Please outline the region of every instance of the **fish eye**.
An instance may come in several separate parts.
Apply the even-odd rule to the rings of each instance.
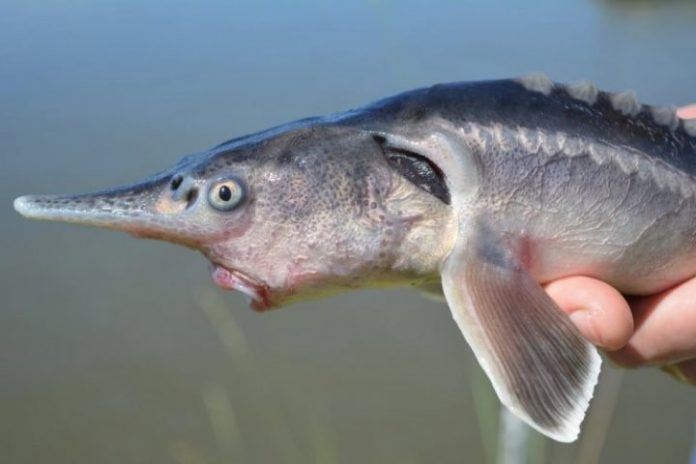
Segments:
[[[216,209],[222,211],[227,211],[232,209],[238,205],[242,200],[244,196],[244,189],[239,181],[232,179],[225,179],[212,184],[208,193],[208,200],[211,206]]]

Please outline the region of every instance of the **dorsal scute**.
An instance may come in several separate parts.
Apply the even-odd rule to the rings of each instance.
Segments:
[[[671,130],[675,130],[679,125],[679,120],[676,113],[677,109],[673,106],[652,106],[651,109],[651,113],[653,118],[657,124],[662,125],[667,127]]]
[[[696,137],[696,119],[691,119],[689,120],[683,120],[683,125],[684,129],[687,133],[689,135],[693,137]]]
[[[573,98],[591,105],[595,104],[597,100],[599,92],[596,86],[592,82],[586,81],[580,81],[566,86],[566,89],[569,95]]]
[[[611,94],[610,99],[613,108],[626,116],[636,116],[640,111],[641,105],[635,92],[631,90],[627,91]]]
[[[584,80],[569,84],[555,84],[545,73],[532,73],[515,80],[528,91],[539,93],[549,97],[555,89],[564,89],[571,98],[591,106],[597,103],[600,95],[605,95],[614,110],[628,117],[638,117],[643,111],[651,117],[656,124],[666,127],[671,131],[677,130],[680,125],[676,107],[671,105],[651,106],[641,104],[636,94],[633,90],[612,93],[608,92],[601,92],[593,82]],[[683,128],[690,136],[696,136],[696,123],[689,121],[684,121]]]
[[[547,96],[550,95],[554,87],[553,81],[544,73],[531,73],[517,79],[517,82],[521,84],[527,90],[540,93]]]

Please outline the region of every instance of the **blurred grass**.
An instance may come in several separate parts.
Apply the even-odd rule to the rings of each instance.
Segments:
[[[547,438],[535,430],[530,430],[527,447],[527,462],[542,464],[547,462],[547,452],[550,444]]]
[[[219,293],[211,289],[207,289],[199,292],[198,302],[201,309],[211,324],[231,361],[231,368],[239,373],[239,378],[256,385],[266,385],[262,380],[264,376],[259,371],[259,364],[254,358],[241,328],[234,318],[232,313],[226,305]],[[301,458],[301,454],[289,424],[281,409],[271,403],[259,401],[257,396],[250,395],[249,402],[253,403],[258,415],[267,425],[268,429],[275,432],[271,435],[276,443],[269,443],[280,451],[280,462],[291,464],[307,462]],[[230,404],[225,410],[208,410],[210,419],[214,429],[216,422],[223,422],[227,424],[237,423],[234,417],[222,417],[232,413],[233,409]],[[224,436],[222,443],[218,436],[218,446],[225,450],[225,444],[236,439]],[[242,456],[240,447],[233,449],[227,449],[228,455]],[[258,395],[265,397],[273,397],[273,395]],[[218,433],[227,433],[224,429]],[[233,433],[237,435],[236,426]]]
[[[216,441],[223,455],[230,455],[234,453],[243,454],[242,441],[239,432],[238,421],[228,394],[224,387],[220,385],[209,385],[203,389],[203,400],[211,425]]]
[[[623,372],[615,369],[605,368],[586,419],[579,443],[570,445],[558,445],[519,421],[502,408],[488,378],[475,361],[468,368],[474,407],[486,464],[532,463],[541,464],[548,462],[587,464],[598,464],[621,388]],[[210,324],[230,361],[230,369],[234,371],[241,384],[254,385],[255,391],[246,398],[268,431],[269,445],[277,454],[276,462],[295,464],[312,462],[316,464],[337,464],[341,462],[338,440],[326,405],[317,404],[305,413],[312,418],[309,430],[309,446],[303,448],[281,405],[260,398],[277,398],[273,391],[258,391],[259,386],[263,386],[265,376],[248,343],[242,329],[218,292],[212,289],[200,290],[195,300]],[[202,402],[217,449],[216,456],[206,456],[194,443],[174,442],[169,447],[169,454],[178,464],[213,464],[235,462],[251,462],[244,448],[243,429],[228,391],[223,384],[208,384],[201,391]],[[414,461],[396,444],[385,446],[379,462],[400,464]],[[550,460],[549,451],[552,446],[563,451]]]
[[[469,379],[470,379],[473,401],[487,464],[495,464],[497,461],[497,454],[499,430],[500,404],[490,384],[490,382],[484,372],[475,361],[469,367]]]
[[[259,398],[269,398],[275,395],[265,395],[257,389],[263,382],[264,376],[246,340],[244,333],[219,293],[211,289],[200,290],[196,301],[211,325],[230,360],[230,369],[236,372],[241,382],[256,386],[256,394],[248,395],[248,402],[252,404],[257,416],[261,419],[269,433],[269,447],[275,449],[279,459],[273,461],[291,464],[312,462],[319,464],[339,464],[335,435],[326,414],[321,414],[320,408],[314,408],[314,425],[311,432],[313,460],[303,456],[289,421],[282,408]],[[176,442],[170,446],[170,455],[180,464],[208,464],[212,463],[249,462],[244,449],[242,429],[244,424],[239,422],[235,408],[224,385],[217,384],[209,384],[202,390],[202,400],[218,450],[218,456],[207,458],[192,444]]]
[[[612,367],[605,361],[603,370],[600,376],[600,380],[596,388],[595,396],[591,404],[590,409],[585,421],[579,443],[575,461],[578,464],[595,464],[600,462],[602,452],[605,445],[609,427],[615,411],[624,377],[624,371]]]
[[[207,464],[210,462],[202,455],[200,450],[184,442],[173,442],[169,448],[169,454],[176,463],[181,464]]]
[[[312,431],[314,454],[314,462],[317,464],[336,464],[340,462],[337,446],[337,438],[326,414],[316,410],[312,424]]]

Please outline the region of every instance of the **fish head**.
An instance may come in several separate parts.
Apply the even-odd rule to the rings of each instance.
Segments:
[[[306,298],[364,286],[418,284],[438,277],[438,268],[452,241],[442,237],[454,224],[448,203],[412,178],[425,170],[431,177],[436,174],[425,161],[387,150],[384,135],[355,125],[305,121],[229,141],[210,150],[183,158],[177,165],[136,184],[82,195],[43,195],[19,197],[14,207],[26,217],[84,224],[129,232],[137,237],[165,240],[199,250],[209,259],[212,278],[221,287],[242,291],[251,298],[251,307],[261,311]]]

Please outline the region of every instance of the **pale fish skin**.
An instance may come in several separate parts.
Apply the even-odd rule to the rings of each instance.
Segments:
[[[555,84],[541,74],[518,79],[447,84],[411,91],[346,112],[299,121],[229,141],[207,151],[183,158],[177,165],[138,184],[90,194],[67,196],[26,196],[15,199],[15,209],[27,217],[85,224],[126,231],[141,237],[169,240],[199,250],[210,260],[212,277],[219,286],[243,291],[251,297],[253,309],[264,310],[307,298],[365,286],[416,286],[426,291],[443,294],[457,323],[503,403],[531,426],[559,441],[575,440],[599,374],[600,357],[539,285],[565,276],[582,275],[599,278],[627,294],[651,294],[696,276],[696,123],[678,120],[673,108],[642,106],[631,92],[605,94],[586,82],[570,85]]]

